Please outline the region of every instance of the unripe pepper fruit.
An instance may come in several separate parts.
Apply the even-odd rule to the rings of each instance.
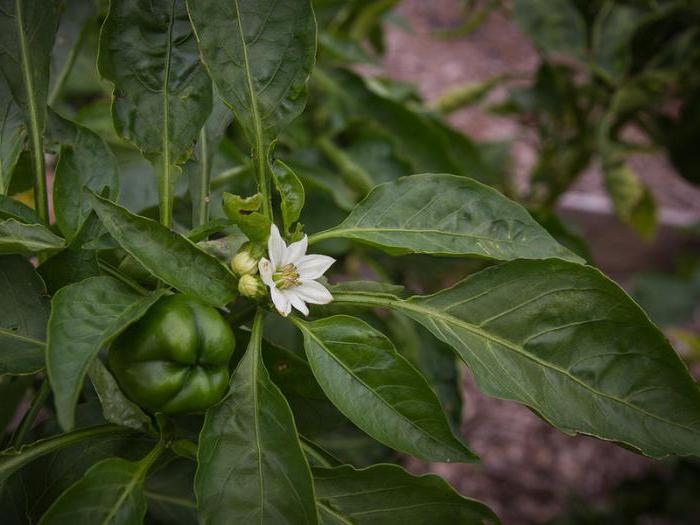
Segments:
[[[130,399],[151,412],[169,414],[199,412],[219,401],[226,392],[229,382],[229,362],[235,348],[235,339],[229,326],[215,309],[181,294],[163,297],[138,321],[126,329],[111,345],[108,356],[109,365],[123,391]]]

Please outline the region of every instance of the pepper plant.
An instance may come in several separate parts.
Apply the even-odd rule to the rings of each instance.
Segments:
[[[0,455],[0,507],[4,523],[493,523],[499,520],[483,503],[461,496],[436,475],[414,476],[399,466],[401,452],[431,462],[470,462],[479,459],[456,431],[459,416],[454,357],[466,364],[484,393],[523,404],[564,433],[592,435],[656,458],[700,454],[700,390],[662,333],[622,289],[558,242],[520,206],[483,182],[478,162],[473,173],[406,173],[364,190],[367,195],[337,222],[321,197],[334,180],[298,176],[290,159],[304,159],[294,142],[312,127],[299,127],[316,54],[317,26],[309,0],[112,0],[106,12],[86,1],[57,4],[51,0],[2,0],[1,102],[3,109],[0,215],[0,363],[4,451]],[[443,257],[480,271],[432,295],[412,295],[402,282],[388,282],[382,263],[400,267],[417,258],[435,269]],[[98,102],[67,96],[90,86],[79,73],[91,59],[110,90],[110,126],[105,128]],[[442,148],[449,129],[436,120],[430,123]],[[45,156],[56,159],[49,185]],[[426,122],[418,115],[402,122]]]

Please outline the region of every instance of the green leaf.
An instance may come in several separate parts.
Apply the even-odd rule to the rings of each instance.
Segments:
[[[38,267],[37,270],[44,280],[50,293],[53,294],[65,286],[78,282],[87,278],[101,275],[98,263],[97,251],[93,250],[73,249],[72,247],[68,247],[49,258]]]
[[[103,408],[103,415],[108,422],[140,430],[147,429],[151,426],[151,420],[139,407],[128,399],[122,392],[113,376],[99,359],[94,359],[88,369],[89,376]]]
[[[280,160],[276,160],[272,167],[273,180],[276,188],[280,195],[281,199],[281,207],[283,223],[285,232],[289,233],[292,229],[292,225],[298,220],[304,205],[305,198],[304,187],[292,169]]]
[[[262,194],[258,193],[250,197],[245,198],[228,193],[223,193],[223,207],[226,214],[241,230],[251,241],[258,241],[262,242],[266,241],[270,233],[271,222],[269,218],[259,211],[263,204],[263,198]]]
[[[32,383],[32,378],[25,376],[14,377],[7,375],[0,377],[0,397],[3,401],[0,407],[0,435],[3,435],[5,431],[10,432],[7,426],[10,422],[14,420],[19,404],[23,401],[27,390]],[[2,498],[2,488],[0,485],[0,501]],[[3,507],[0,502],[0,509]]]
[[[123,138],[133,143],[149,158],[161,157],[165,165],[179,164],[190,158],[196,138],[212,108],[212,91],[209,78],[200,62],[196,43],[183,0],[160,0],[149,2],[134,0],[115,0],[110,3],[110,11],[102,27],[98,66],[101,74],[115,85],[112,111],[116,129]]]
[[[0,488],[13,473],[38,458],[93,438],[128,432],[133,432],[133,430],[112,425],[99,425],[79,429],[68,433],[53,436],[22,447],[17,451],[10,449],[0,453]]]
[[[13,171],[21,153],[26,136],[26,127],[22,111],[14,99],[4,75],[0,75],[0,117],[0,195],[7,194]]]
[[[632,59],[630,46],[630,42],[640,22],[646,13],[641,9],[635,6],[618,4],[612,0],[608,0],[598,13],[594,22],[592,34],[592,44],[593,61],[596,68],[615,83],[620,82],[623,78],[628,69]]]
[[[262,313],[258,311],[247,351],[232,376],[229,394],[222,402],[208,410],[200,436],[195,486],[201,523],[208,524],[248,523],[271,524],[287,523],[292,524],[317,523],[311,474],[297,437],[296,428],[290,408],[279,389],[272,383],[262,361],[261,352],[262,330]]]
[[[74,525],[78,519],[80,523],[98,523],[102,525],[122,524],[127,525],[142,523],[147,509],[144,487],[146,473],[162,450],[160,443],[147,457],[137,463],[119,458],[108,458],[92,466],[81,479],[66,490],[52,505],[40,520],[40,525]]]
[[[645,239],[652,239],[658,227],[655,200],[650,191],[626,163],[616,162],[609,165],[604,165],[604,179],[607,190],[612,200],[616,213],[621,221],[631,226]]]
[[[183,169],[189,181],[189,187],[193,210],[193,226],[203,226],[209,221],[209,209],[211,170],[215,152],[233,118],[232,112],[217,95],[213,102],[212,111],[205,124],[201,129],[195,152],[195,156],[186,163]]]
[[[104,140],[91,130],[64,118],[52,111],[49,115],[49,136],[61,145],[55,172],[53,191],[53,199],[56,223],[69,242],[79,233],[91,210],[90,202],[83,190],[84,186],[115,201],[118,195],[119,181],[117,163],[114,156]]]
[[[52,299],[52,310],[48,328],[47,369],[54,393],[57,416],[62,427],[67,430],[73,428],[76,403],[88,368],[100,349],[140,317],[166,292],[165,288],[144,297],[112,277],[93,277],[61,289]]]
[[[56,103],[60,96],[66,82],[71,75],[79,54],[85,44],[90,32],[96,24],[97,7],[96,2],[89,0],[73,0],[60,3],[60,21],[56,35],[55,44],[52,50],[50,82],[50,93],[47,101],[51,107],[55,107]]]
[[[0,296],[0,376],[6,374],[26,374],[33,373],[44,367],[45,340],[49,313],[49,303],[45,285],[30,262],[19,256],[0,256],[0,289],[4,290]]]
[[[222,98],[231,107],[257,152],[264,153],[281,128],[302,112],[306,102],[306,81],[314,62],[316,43],[316,26],[310,0],[189,0],[188,8],[196,33],[203,60]]]
[[[441,174],[423,174],[406,177],[378,186],[359,204],[341,224],[327,231],[311,236],[310,243],[325,239],[339,237],[353,239],[379,248],[393,255],[416,253],[450,256],[469,256],[488,259],[505,260],[520,258],[537,259],[557,257],[578,262],[582,260],[559,244],[520,206],[490,187],[468,178]]]
[[[148,519],[155,523],[185,525],[198,525],[195,499],[193,489],[193,482],[196,464],[187,458],[169,462],[169,463],[161,468],[154,468],[146,481],[145,493],[148,500]]]
[[[389,339],[363,321],[349,316],[335,316],[308,323],[295,319],[295,323],[303,333],[307,358],[315,376],[328,397],[350,420],[375,439],[390,447],[428,461],[461,462],[473,461],[477,457],[454,436],[438,399],[422,375],[397,352]]]
[[[40,219],[34,210],[23,203],[8,196],[4,195],[0,195],[0,219],[7,219],[11,218],[27,224],[39,223]]]
[[[380,525],[432,523],[476,525],[499,524],[497,516],[482,503],[459,495],[446,481],[433,474],[414,476],[398,465],[381,464],[362,469],[356,469],[349,465],[344,465],[333,468],[313,467],[313,472],[321,523],[325,525],[345,525],[351,523],[359,525]]]
[[[371,298],[369,294],[334,294],[335,301],[393,308],[413,318],[454,348],[471,369],[481,390],[489,395],[524,403],[555,426],[568,433],[582,433],[627,444],[650,456],[683,455],[700,455],[700,390],[664,336],[625,292],[595,269],[558,260],[516,261],[487,269],[471,276],[449,289],[430,296],[419,296],[404,300],[383,297]]]
[[[397,350],[422,373],[438,397],[443,408],[454,428],[459,428],[462,409],[462,386],[456,357],[450,346],[438,340],[424,328],[406,317],[392,312],[385,320],[391,340],[395,342]]]
[[[183,292],[205,303],[221,307],[236,297],[237,283],[233,274],[213,257],[198,248],[184,237],[149,219],[132,214],[125,209],[92,193],[91,198],[93,207],[104,225],[115,240],[146,269],[160,279]]]
[[[13,219],[7,219],[0,222],[0,254],[24,254],[29,255],[37,253],[61,250],[64,246],[64,240],[53,233],[47,228],[39,224],[26,224]]]
[[[8,84],[9,90],[17,106],[22,107],[25,124],[30,136],[35,180],[45,193],[44,153],[42,136],[45,128],[46,120],[50,62],[58,20],[56,4],[53,0],[4,0],[0,14],[0,75]],[[10,137],[3,135],[2,161],[3,171],[14,165],[18,138],[15,134],[18,115],[15,112],[16,108],[5,101],[5,109],[10,111],[11,117],[7,123],[11,126],[8,130]],[[4,173],[0,183],[5,185],[5,191],[10,179]],[[43,220],[48,222],[48,215],[44,216],[40,209],[39,213]],[[9,139],[6,148],[5,139]]]
[[[571,0],[514,0],[513,13],[517,22],[521,28],[533,41],[538,48],[549,53],[568,53],[580,59],[584,59],[587,47],[587,33],[585,20]]]

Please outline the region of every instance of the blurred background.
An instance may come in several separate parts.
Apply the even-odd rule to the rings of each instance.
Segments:
[[[301,220],[309,233],[339,222],[374,185],[411,173],[440,172],[469,176],[493,186],[522,204],[559,240],[624,286],[661,326],[697,378],[700,370],[700,0],[314,0],[319,28],[318,63],[310,79],[308,110],[281,135],[275,154],[293,167],[306,186],[308,203]],[[390,316],[382,321],[399,349],[423,370],[467,442],[483,459],[476,465],[431,465],[412,460],[406,465],[415,472],[437,471],[464,494],[484,500],[508,524],[700,524],[700,462],[676,458],[657,462],[593,438],[567,436],[545,424],[524,407],[479,395],[468,373],[451,352],[411,322]],[[119,163],[121,182],[120,202],[136,213],[157,216],[157,190],[148,162],[115,134],[110,115],[111,86],[99,78],[95,64],[99,27],[105,13],[106,1],[61,1],[63,12],[53,59],[52,108],[105,136]],[[405,284],[413,292],[430,293],[484,267],[483,262],[409,256],[393,259],[373,250],[336,240],[323,248],[341,259],[335,279],[370,278]],[[221,215],[220,192],[253,193],[254,181],[245,142],[226,108],[214,108],[221,113],[221,143],[209,153],[212,169],[212,216]],[[406,462],[354,430],[333,428],[321,405],[311,415],[295,411],[301,431],[345,459],[359,465],[383,459]],[[186,232],[192,225],[187,173],[204,154],[197,149],[197,157],[184,166],[177,184],[176,227]],[[29,157],[22,154],[9,193],[31,201]],[[209,240],[209,248],[226,260],[235,248]],[[289,347],[293,337],[280,325],[278,337]]]

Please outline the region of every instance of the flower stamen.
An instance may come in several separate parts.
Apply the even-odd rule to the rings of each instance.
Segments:
[[[296,268],[292,263],[287,264],[278,271],[273,273],[273,280],[278,289],[286,289],[300,285],[299,274]]]

